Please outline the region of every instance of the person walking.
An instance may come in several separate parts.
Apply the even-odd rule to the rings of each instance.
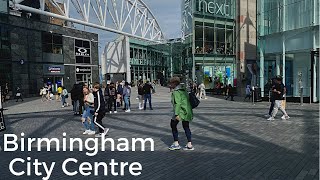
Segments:
[[[110,105],[110,97],[109,92],[110,94],[109,88],[110,90],[110,84],[107,84],[107,85],[104,90],[104,97],[106,105],[106,111],[110,113],[111,114],[112,113]]]
[[[44,87],[40,90],[40,93],[42,102],[49,100],[47,98],[47,87],[46,86]]]
[[[81,120],[82,120],[82,123],[85,129],[84,133],[82,134],[95,135],[95,126],[93,120],[93,116],[90,112],[94,110],[94,97],[92,93],[90,91],[88,87],[89,86],[84,86],[83,90],[84,98],[84,109]]]
[[[283,115],[280,119],[287,120],[290,118],[285,110],[282,106],[282,101],[284,100],[284,96],[286,92],[286,90],[284,85],[282,82],[282,78],[281,76],[277,76],[276,79],[275,84],[272,89],[273,97],[275,102],[274,103],[274,107],[271,115],[272,116],[267,119],[268,120],[270,121],[275,120],[275,116],[276,116],[279,108]]]
[[[186,135],[188,142],[186,146],[185,145],[184,150],[194,150],[194,147],[192,146],[191,131],[189,125],[193,118],[193,114],[191,104],[190,104],[188,92],[180,84],[180,78],[178,77],[172,77],[170,80],[170,86],[171,88],[172,86],[173,90],[171,97],[171,102],[173,106],[173,114],[170,125],[171,127],[174,142],[173,143],[169,148],[169,150],[180,150],[181,148],[179,144],[178,131],[177,126],[180,121],[182,122],[182,125]]]
[[[17,103],[20,98],[23,102],[24,101],[22,97],[22,95],[20,87],[17,87],[16,92],[16,101]]]
[[[52,95],[52,88],[51,84],[49,84],[47,90],[47,98],[48,100],[52,100],[51,93]]]
[[[129,112],[131,111],[130,108],[130,101],[131,91],[131,87],[130,87],[128,82],[125,82],[125,85],[123,89],[123,93],[122,93],[124,98],[125,104],[125,112]]]
[[[66,100],[68,97],[68,93],[67,89],[63,86],[62,88],[63,90],[61,95],[62,103],[62,108],[66,107],[65,106],[66,103],[66,106],[70,106],[69,105],[66,101]]]
[[[138,89],[138,96],[139,106],[139,110],[142,110],[144,106],[143,105],[144,96],[143,81],[141,80],[139,80]]]
[[[271,82],[267,84],[271,84],[265,89],[268,89],[270,93],[270,100],[271,104],[270,105],[268,114],[265,115],[265,117],[270,118],[272,116],[272,112],[274,108],[275,102],[274,96],[272,90],[275,86],[276,82],[276,78],[272,78]],[[284,87],[284,84],[283,85]]]
[[[203,95],[205,100],[206,98],[207,100],[206,95],[205,86],[203,82],[199,85],[199,99],[203,99]]]
[[[231,97],[231,101],[234,101],[233,97],[234,99],[234,94],[232,85],[230,83],[229,86],[227,88],[227,93],[226,91],[227,97],[224,99],[226,100],[230,99],[228,98]]]
[[[247,85],[246,88],[246,95],[244,101],[245,101],[248,97],[250,102],[251,97],[251,90],[250,85]]]
[[[70,90],[71,96],[71,97],[73,108],[74,115],[79,115],[80,113],[79,109],[81,97],[82,91],[82,85],[78,84],[74,84],[74,85],[71,91]]]
[[[105,107],[105,103],[101,88],[100,89],[100,85],[97,81],[93,86],[94,104],[94,123],[98,126],[99,132],[99,134],[96,134],[95,137],[100,137],[104,136],[108,133],[109,129],[110,128],[105,128],[105,127],[102,122],[103,117],[104,118],[106,111]]]
[[[147,101],[149,102],[149,106],[150,110],[153,110],[152,106],[151,97],[151,93],[153,89],[153,88],[149,81],[146,81],[146,82],[143,87],[144,95],[144,110],[146,110]]]
[[[109,92],[109,102],[110,114],[112,111],[112,106],[113,108],[113,113],[117,113],[117,101],[116,103],[117,97],[117,93],[115,85],[112,81],[110,84],[109,90],[108,88]]]
[[[57,89],[57,94],[58,96],[57,101],[61,101],[61,94],[63,90],[61,86],[59,84],[59,87]]]

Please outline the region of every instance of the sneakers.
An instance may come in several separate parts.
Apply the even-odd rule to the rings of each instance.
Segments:
[[[267,114],[263,116],[267,117],[265,118],[270,118],[272,116],[268,114]]]
[[[91,130],[89,130],[88,135],[95,135],[96,132]]]
[[[186,145],[183,149],[184,150],[194,150],[194,147],[192,146],[190,147]]]
[[[281,118],[283,120],[287,120],[291,118],[288,116],[283,115]]]
[[[274,117],[272,117],[272,116],[267,119],[269,121],[275,120]]]
[[[102,133],[97,133],[99,134],[95,134],[95,137],[102,137]]]
[[[113,111],[113,113],[117,113],[117,111]]]
[[[82,133],[85,135],[85,134],[89,134],[90,130],[86,130]]]
[[[129,109],[124,112],[131,112],[131,110]]]
[[[112,114],[112,111],[109,111],[110,114]]]
[[[62,105],[61,107],[64,108],[66,106]]]
[[[180,150],[181,148],[181,146],[179,145],[172,144],[168,149],[172,151],[176,150]]]
[[[110,128],[105,128],[104,131],[104,133],[102,134],[106,135],[108,133],[109,129]]]

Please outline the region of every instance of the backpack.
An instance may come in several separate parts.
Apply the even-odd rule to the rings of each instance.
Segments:
[[[189,99],[192,109],[197,108],[200,103],[200,101],[196,96],[194,92],[190,92],[189,95]]]

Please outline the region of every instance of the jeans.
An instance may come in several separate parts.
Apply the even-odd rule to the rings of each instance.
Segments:
[[[272,113],[273,109],[274,109],[275,101],[273,100],[272,99],[271,104],[269,109],[269,113],[268,113],[271,117]]]
[[[169,125],[171,125],[172,133],[174,140],[174,141],[178,141],[179,140],[178,137],[178,131],[177,126],[179,122],[178,120],[171,120],[171,124]],[[191,131],[189,127],[189,122],[187,121],[182,121],[182,125],[184,129],[186,137],[187,137],[188,142],[191,142]]]
[[[66,105],[66,97],[63,95],[61,95],[62,101],[62,105],[63,107],[65,103]]]
[[[129,105],[130,97],[131,96],[124,96],[125,106],[126,111],[127,110],[130,109],[130,103]]]
[[[110,96],[108,102],[109,106],[108,104],[109,107],[109,111],[112,111],[112,107],[113,107],[113,111],[117,111],[117,110],[116,106],[117,108],[116,97],[114,96]]]
[[[279,108],[280,110],[283,114],[283,115],[287,116],[287,114],[285,110],[282,106],[282,100],[275,100],[273,112],[272,110],[272,117],[275,117],[278,111]]]
[[[144,97],[144,109],[146,109],[146,105],[148,99],[149,102],[149,108],[152,109],[151,98],[151,94],[145,94]]]
[[[82,117],[84,120],[83,124],[86,130],[96,131],[95,130],[95,126],[93,120],[93,116],[90,112],[90,110],[94,110],[93,108],[86,105],[85,106],[85,111],[84,109]],[[90,118],[90,122],[89,120]]]
[[[73,109],[74,113],[78,113],[79,111],[79,100],[73,100]]]

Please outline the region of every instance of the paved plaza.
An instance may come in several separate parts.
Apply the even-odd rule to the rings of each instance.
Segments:
[[[108,138],[153,138],[155,145],[155,151],[115,152],[108,151],[104,152],[99,152],[96,156],[90,157],[76,150],[72,152],[38,152],[34,150],[30,152],[3,152],[3,134],[13,133],[19,135],[23,131],[26,137],[44,137],[51,138],[55,137],[62,138],[62,134],[66,132],[68,137],[85,139],[90,136],[82,135],[83,130],[79,116],[73,116],[72,107],[61,108],[60,102],[53,101],[47,102],[41,102],[40,98],[31,98],[19,103],[11,101],[3,105],[9,110],[5,111],[7,130],[0,133],[0,164],[1,174],[0,179],[41,179],[41,177],[29,176],[16,177],[11,174],[8,167],[11,160],[18,157],[25,159],[29,156],[40,161],[53,162],[60,164],[69,157],[77,158],[80,162],[109,162],[111,158],[119,162],[140,162],[143,167],[141,176],[133,177],[128,173],[124,176],[91,176],[87,177],[81,176],[67,177],[58,165],[49,179],[157,179],[178,180],[186,179],[190,180],[221,179],[277,179],[281,180],[290,179],[319,179],[319,104],[305,104],[301,108],[298,104],[288,103],[287,111],[292,119],[285,121],[280,119],[280,111],[275,121],[269,122],[264,116],[268,110],[269,103],[263,102],[253,105],[248,102],[231,101],[210,97],[206,100],[202,100],[200,106],[194,110],[194,121],[190,124],[195,151],[168,151],[167,147],[172,143],[170,124],[171,111],[170,94],[168,89],[158,87],[157,92],[153,97],[153,111],[148,110],[144,111],[138,110],[136,96],[131,97],[132,113],[124,113],[120,109],[118,114],[107,114],[102,122],[110,129]],[[179,124],[180,145],[185,145],[187,141],[181,124]],[[26,164],[15,165],[16,170],[26,170]],[[78,167],[68,167],[73,171]],[[137,94],[134,89],[133,94]]]

